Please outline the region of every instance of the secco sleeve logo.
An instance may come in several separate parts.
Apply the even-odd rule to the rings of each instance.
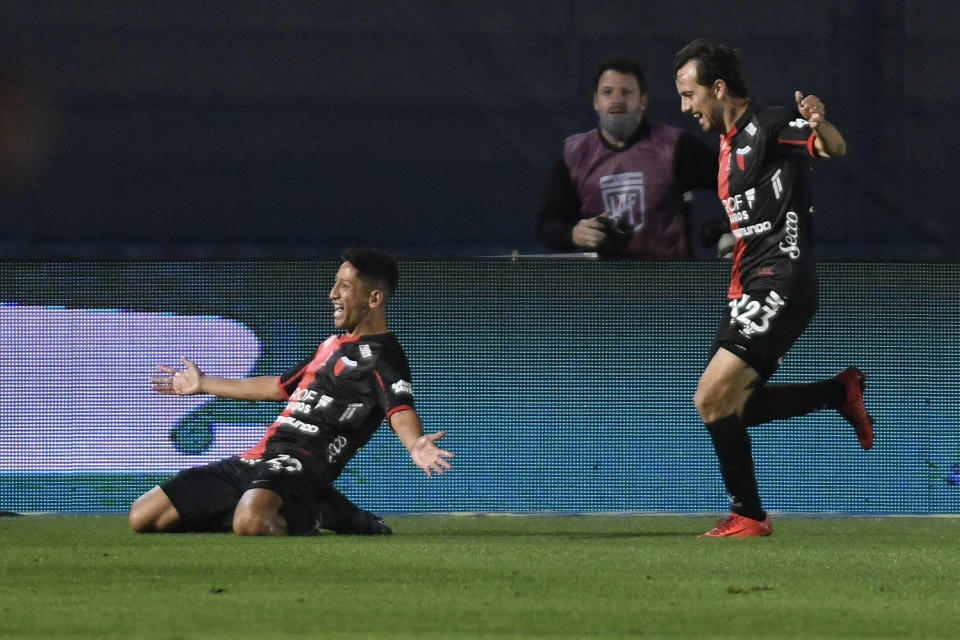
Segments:
[[[152,313],[107,309],[78,309],[0,304],[0,471],[170,471],[232,455],[256,442],[263,430],[262,424],[218,430],[217,425],[204,424],[206,439],[178,440],[178,427],[187,415],[214,400],[214,396],[159,396],[150,390],[149,380],[157,364],[179,365],[181,355],[196,361],[206,373],[227,377],[246,377],[260,354],[260,342],[252,331],[236,320],[215,316],[184,316],[161,312]]]
[[[391,385],[391,389],[395,395],[412,395],[413,391],[411,383],[407,381],[403,380],[399,380]]]

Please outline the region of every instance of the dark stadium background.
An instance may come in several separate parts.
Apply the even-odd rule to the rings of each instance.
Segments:
[[[816,169],[817,245],[820,257],[907,261],[956,259],[960,249],[955,214],[958,182],[951,167],[960,94],[954,71],[960,54],[959,15],[948,1],[868,0],[756,2],[508,1],[231,2],[215,0],[200,3],[10,0],[0,3],[0,256],[8,258],[79,257],[331,257],[346,244],[376,245],[404,255],[494,255],[512,250],[538,251],[532,225],[548,172],[565,135],[593,126],[589,89],[596,61],[615,53],[636,57],[647,68],[651,118],[693,129],[696,123],[681,114],[672,81],[671,55],[692,37],[709,36],[740,48],[753,95],[774,102],[789,102],[796,88],[820,96],[849,143],[848,157]],[[708,193],[699,195],[698,222],[720,212]]]

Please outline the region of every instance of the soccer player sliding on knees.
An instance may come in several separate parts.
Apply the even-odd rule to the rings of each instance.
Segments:
[[[437,446],[445,431],[424,435],[421,421],[415,410],[408,360],[395,335],[387,330],[386,303],[398,286],[398,269],[391,256],[370,249],[347,249],[330,293],[335,327],[346,332],[328,337],[317,349],[280,376],[261,376],[242,379],[227,379],[204,375],[195,364],[184,358],[182,370],[160,365],[162,375],[151,379],[153,391],[166,395],[210,394],[233,399],[287,401],[286,406],[257,445],[238,456],[182,471],[135,501],[129,512],[130,527],[139,532],[192,531],[231,531],[239,535],[266,535],[311,534],[323,529],[349,534],[388,534],[392,531],[379,517],[356,506],[332,485],[350,459],[370,438],[385,418],[408,452],[413,463],[429,476],[450,470],[454,454]]]

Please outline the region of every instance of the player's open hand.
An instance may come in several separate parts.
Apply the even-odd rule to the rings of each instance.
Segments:
[[[438,448],[435,442],[445,436],[445,430],[430,434],[426,434],[418,438],[410,450],[410,455],[415,465],[423,470],[428,477],[434,473],[441,474],[453,468],[446,458],[454,458],[454,453]]]
[[[167,365],[158,365],[157,370],[166,375],[152,377],[150,381],[152,390],[162,395],[191,395],[200,392],[200,380],[203,374],[197,366],[198,365],[182,357],[183,369],[179,370]]]
[[[812,95],[805,96],[799,91],[795,91],[795,97],[799,113],[809,124],[812,129],[816,129],[825,119],[825,106],[816,96]]]

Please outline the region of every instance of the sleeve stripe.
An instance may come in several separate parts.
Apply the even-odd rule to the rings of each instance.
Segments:
[[[385,417],[388,418],[394,414],[406,410],[411,410],[414,408],[409,405],[398,405],[388,411]]]
[[[816,137],[816,133],[812,133],[806,140],[793,140],[781,138],[776,139],[778,143],[796,146],[804,146],[812,157],[816,157],[817,155],[814,145],[814,141]]]
[[[807,150],[811,157],[816,157],[817,155],[814,143],[817,134],[813,131],[808,139],[807,144]]]

